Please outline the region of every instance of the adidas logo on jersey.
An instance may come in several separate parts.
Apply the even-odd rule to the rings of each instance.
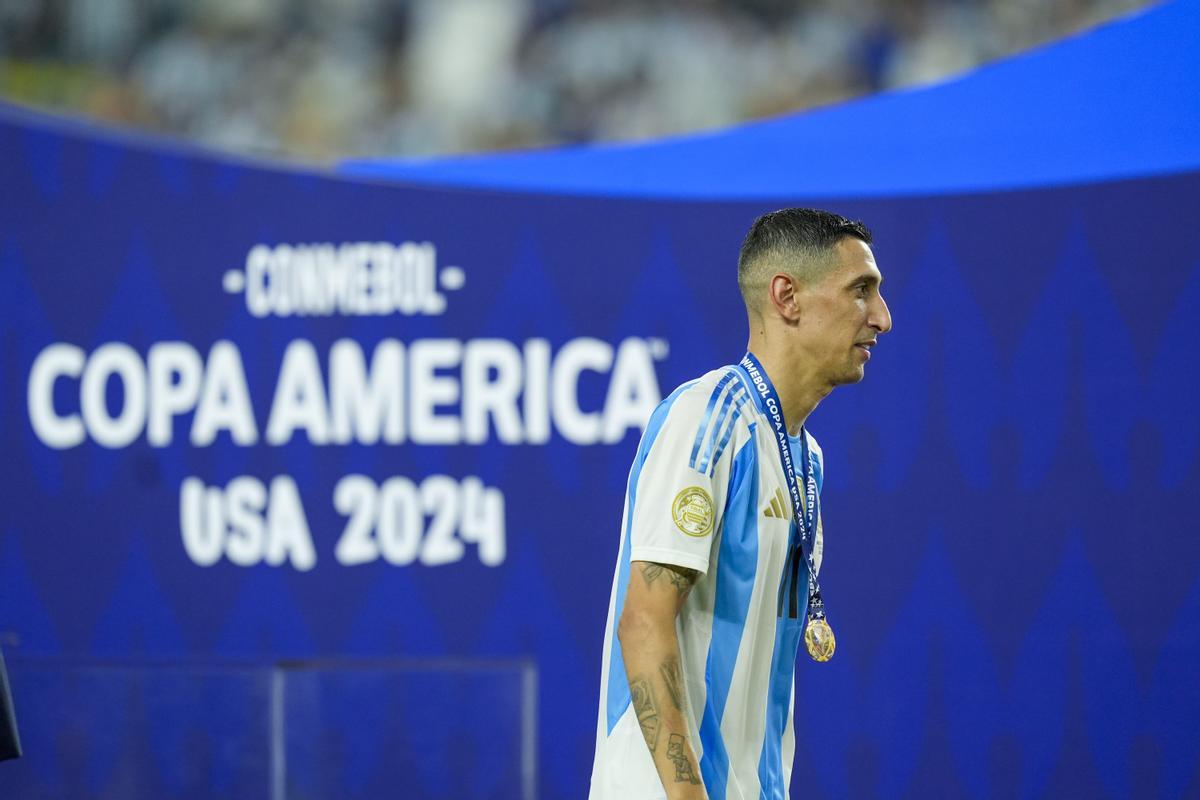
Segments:
[[[790,503],[781,490],[777,488],[774,497],[772,497],[768,506],[764,508],[764,514],[766,517],[782,519],[791,519],[791,513]]]

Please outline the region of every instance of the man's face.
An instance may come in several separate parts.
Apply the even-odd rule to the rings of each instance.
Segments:
[[[797,331],[801,348],[817,367],[820,375],[832,385],[859,382],[864,376],[864,369],[879,334],[890,332],[892,325],[890,311],[880,292],[882,277],[869,246],[857,238],[845,237],[834,249],[834,266],[811,284],[800,288],[798,292],[800,315]]]

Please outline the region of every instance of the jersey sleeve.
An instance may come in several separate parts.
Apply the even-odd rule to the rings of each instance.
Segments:
[[[665,563],[707,572],[714,544],[722,524],[728,495],[732,456],[738,435],[737,381],[721,380],[716,385],[701,383],[680,394],[674,401],[659,407],[647,429],[643,454],[631,511],[631,560]]]

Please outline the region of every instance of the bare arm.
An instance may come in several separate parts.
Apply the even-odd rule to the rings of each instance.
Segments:
[[[636,561],[632,567],[625,603],[617,631],[621,644],[634,709],[654,762],[669,798],[707,798],[684,714],[687,698],[685,693],[675,621],[698,573],[678,566]]]

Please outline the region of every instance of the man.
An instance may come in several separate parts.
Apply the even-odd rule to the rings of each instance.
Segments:
[[[606,637],[591,800],[646,800],[660,798],[786,799],[794,753],[792,719],[794,666],[805,625],[809,583],[799,537],[807,533],[815,568],[819,568],[823,542],[817,501],[824,474],[821,449],[803,427],[811,411],[837,385],[860,381],[878,335],[891,330],[891,316],[880,292],[881,276],[870,249],[871,235],[864,225],[826,211],[784,208],[755,220],[739,254],[738,280],[749,318],[749,353],[742,364],[718,369],[677,388],[652,414],[631,469]],[[787,451],[800,492],[794,494],[784,466]],[[787,435],[776,438],[773,412],[781,411]]]

